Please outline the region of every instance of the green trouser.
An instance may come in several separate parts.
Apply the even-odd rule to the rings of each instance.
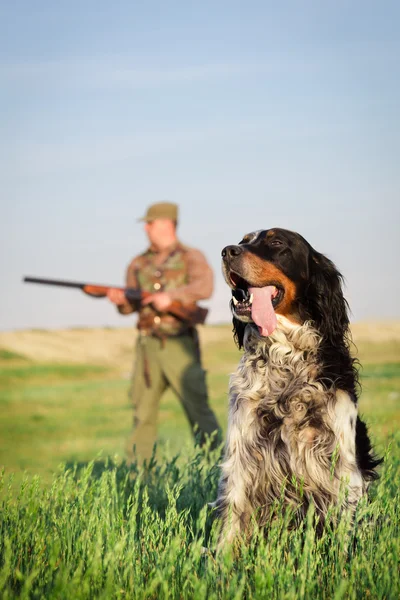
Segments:
[[[132,378],[131,393],[134,410],[134,425],[127,444],[127,454],[128,462],[132,462],[136,457],[143,461],[151,457],[157,433],[157,421],[160,398],[166,389],[171,387],[181,402],[192,429],[196,429],[195,434],[199,435],[200,443],[204,442],[206,435],[215,432],[215,446],[219,441],[220,430],[215,416],[209,405],[205,374],[200,361],[196,331],[194,336],[186,335],[161,339],[150,336],[139,336],[136,348],[136,362]]]

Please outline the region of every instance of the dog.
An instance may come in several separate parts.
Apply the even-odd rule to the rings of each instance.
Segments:
[[[245,350],[236,371],[230,379],[228,430],[217,498],[214,504],[222,524],[218,547],[250,537],[253,526],[264,527],[273,519],[278,502],[283,509],[290,507],[296,522],[305,516],[311,503],[315,506],[318,527],[323,527],[330,509],[337,506],[354,511],[370,482],[377,478],[376,468],[381,461],[374,455],[366,426],[358,415],[358,398],[359,394],[358,363],[350,353],[349,308],[342,291],[343,278],[331,260],[317,251],[298,233],[278,228],[250,232],[236,245],[226,246],[222,251],[223,275],[232,292],[233,331],[236,343]]]

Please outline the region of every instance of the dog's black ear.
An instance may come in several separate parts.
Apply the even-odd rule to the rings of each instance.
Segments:
[[[232,324],[233,322],[233,329],[234,339],[239,349],[243,348],[244,335],[245,329],[247,324],[233,317]]]
[[[341,343],[348,333],[349,325],[348,304],[344,297],[342,288],[343,278],[331,260],[314,250],[310,256],[310,262],[309,266],[310,272],[309,283],[305,292],[305,302],[307,309],[308,316],[314,323],[320,332],[326,340],[333,344]]]

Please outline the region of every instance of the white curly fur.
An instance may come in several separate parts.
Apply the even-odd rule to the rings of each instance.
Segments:
[[[269,338],[260,337],[255,327],[247,326],[244,341],[244,353],[236,371],[230,378],[228,431],[218,496],[215,504],[222,520],[220,546],[250,532],[252,517],[261,527],[271,519],[274,503],[283,496],[285,503],[303,515],[312,499],[321,522],[326,515],[329,506],[342,504],[353,509],[367,488],[356,462],[355,435],[357,406],[345,391],[332,388],[327,390],[316,379],[319,370],[318,359],[319,333],[308,323],[296,326],[284,317],[278,316],[278,327]]]

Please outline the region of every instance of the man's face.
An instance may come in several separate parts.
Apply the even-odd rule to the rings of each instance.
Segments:
[[[173,220],[160,218],[145,223],[145,231],[151,244],[160,245],[162,246],[165,240],[170,238],[171,232],[174,228]]]

